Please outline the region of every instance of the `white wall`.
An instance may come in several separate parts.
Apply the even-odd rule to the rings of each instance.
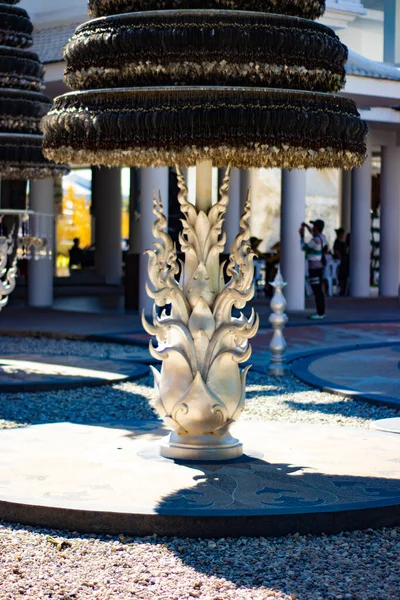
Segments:
[[[280,169],[252,169],[250,177],[251,197],[251,218],[250,222],[251,234],[263,240],[259,248],[262,251],[266,251],[278,241],[280,237],[280,214],[281,180],[281,173]]]
[[[352,50],[371,60],[379,62],[383,62],[383,41],[384,37],[383,22],[383,11],[369,10],[365,16],[358,18],[353,22],[349,24],[347,28],[336,31],[342,42],[348,46]]]
[[[278,241],[280,236],[281,170],[277,169],[253,169],[251,179],[251,189],[252,211],[250,226],[251,234],[263,240],[259,250],[266,251]],[[331,246],[335,238],[335,230],[339,223],[339,171],[334,169],[325,169],[321,170],[309,169],[307,175],[306,218],[308,222],[312,219],[321,218],[327,223],[325,233]]]
[[[328,240],[329,246],[331,249],[335,238],[335,230],[339,224],[339,171],[336,169],[324,169],[320,170],[310,169],[307,172],[306,220],[308,222],[313,219],[320,218],[325,221],[325,228],[324,232]]]

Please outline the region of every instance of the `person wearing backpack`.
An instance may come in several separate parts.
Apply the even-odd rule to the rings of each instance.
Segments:
[[[305,253],[308,264],[309,281],[314,295],[316,308],[316,312],[308,317],[313,320],[322,320],[326,318],[325,309],[325,298],[323,288],[323,273],[326,263],[327,241],[323,232],[325,225],[324,221],[319,219],[310,222],[311,224],[302,223],[299,231],[302,249]],[[304,237],[306,228],[312,236],[308,243],[306,243]]]

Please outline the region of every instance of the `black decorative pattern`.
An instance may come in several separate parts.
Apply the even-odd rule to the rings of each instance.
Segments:
[[[37,54],[28,50],[0,46],[0,87],[5,88],[16,88],[24,90],[39,91],[43,91],[44,87],[44,69]]]
[[[320,16],[325,4],[317,0],[178,0],[93,0],[89,4],[90,14],[110,16],[81,25],[66,49],[66,81],[77,93],[61,96],[43,122],[46,156],[57,161],[65,160],[75,165],[89,164],[115,166],[158,166],[178,164],[190,166],[201,160],[211,160],[215,166],[300,168],[353,167],[361,165],[365,156],[367,127],[361,120],[353,102],[324,92],[338,91],[343,85],[347,50],[329,28],[305,19]]]
[[[0,130],[4,133],[17,133],[40,134],[40,122],[51,106],[51,102],[49,98],[41,93],[17,90],[3,89],[0,88]]]
[[[71,151],[67,158],[73,162],[96,161],[97,154],[101,165],[104,160],[146,166],[152,164],[173,161],[175,155],[185,165],[195,164],[200,154],[200,149],[205,148],[202,158],[211,157],[217,165],[223,165],[227,155],[234,166],[307,165],[338,166],[347,160],[350,164],[361,162],[365,151],[364,140],[366,129],[351,101],[328,95],[278,90],[243,88],[145,88],[124,90],[72,93],[59,97],[43,122],[46,154],[58,160],[57,148],[62,148],[60,156],[70,147]],[[105,159],[99,150],[115,154]]]
[[[99,89],[107,87],[122,87],[154,85],[242,85],[330,92],[339,90],[344,84],[347,49],[332,30],[320,24],[292,17],[240,11],[192,11],[160,11],[156,13],[135,13],[102,19],[83,24],[69,42],[64,53],[67,63],[66,82],[73,89]]]
[[[244,455],[242,458],[225,465],[221,464],[187,464],[192,468],[198,469],[199,475],[195,476],[196,485],[176,492],[163,499],[157,508],[157,513],[164,514],[224,514],[228,511],[245,511],[287,513],[315,512],[338,509],[342,510],[371,507],[381,502],[400,503],[400,482],[396,480],[362,477],[330,476],[305,470],[300,466],[276,465]]]
[[[8,179],[24,179],[28,180],[33,179],[51,177],[58,173],[63,174],[67,169],[43,158],[42,145],[43,139],[41,135],[9,134],[0,133],[0,174]]]
[[[8,4],[0,3],[0,45],[23,48],[27,48],[31,46],[33,42],[32,37],[33,26],[26,11],[18,7],[11,6]]]
[[[26,11],[10,5],[18,3],[11,1],[0,3],[0,176],[10,179],[34,179],[40,177],[48,177],[55,173],[63,173],[67,170],[44,158],[42,150],[41,120],[51,106],[51,100],[42,93],[44,86],[44,69],[36,54],[28,50],[32,43],[32,24]]]

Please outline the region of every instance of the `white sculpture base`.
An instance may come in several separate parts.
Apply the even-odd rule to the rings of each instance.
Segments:
[[[172,432],[163,439],[160,445],[160,455],[166,458],[181,460],[207,461],[230,460],[243,456],[243,444],[237,439],[227,432],[222,436],[218,436],[214,434],[202,435],[181,435],[175,432]]]

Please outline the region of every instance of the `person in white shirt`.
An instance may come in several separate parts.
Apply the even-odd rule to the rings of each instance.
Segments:
[[[325,300],[322,280],[324,267],[326,263],[325,253],[327,248],[327,241],[323,231],[325,225],[324,221],[320,219],[316,219],[309,225],[302,223],[299,231],[302,250],[305,251],[308,264],[309,281],[314,295],[316,307],[316,313],[309,316],[309,318],[315,320],[322,320],[326,318],[325,309]],[[312,237],[308,243],[306,243],[304,237],[306,228]]]

